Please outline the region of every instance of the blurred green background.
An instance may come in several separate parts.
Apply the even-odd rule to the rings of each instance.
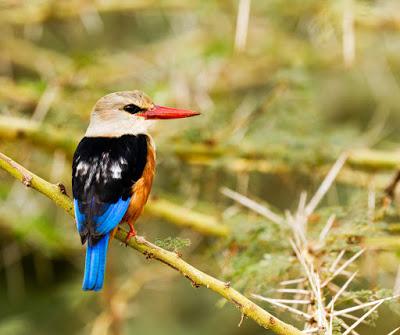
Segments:
[[[213,217],[231,228],[235,235],[229,241],[175,226],[171,220],[148,213],[139,220],[137,231],[152,241],[178,236],[192,243],[180,250],[190,263],[217,277],[230,279],[233,285],[247,294],[267,284],[268,272],[256,277],[237,266],[233,271],[226,263],[232,240],[249,245],[253,228],[261,219],[237,206],[219,192],[224,185],[257,199],[262,199],[280,210],[296,208],[301,191],[313,192],[330,166],[342,151],[351,150],[352,154],[335,187],[329,193],[324,205],[346,209],[354,195],[363,197],[371,190],[378,192],[388,185],[399,164],[400,118],[400,3],[396,0],[332,0],[148,1],[107,0],[103,1],[0,0],[0,150],[47,180],[65,184],[70,195],[71,154],[76,142],[86,129],[92,107],[98,98],[113,91],[141,89],[158,103],[201,111],[202,117],[159,123],[153,133],[158,149],[158,168],[152,195]],[[0,334],[156,334],[258,334],[265,331],[250,320],[245,320],[239,329],[240,313],[206,289],[193,289],[188,282],[163,264],[156,264],[114,241],[110,252],[105,291],[99,294],[83,293],[81,287],[84,253],[70,218],[41,195],[27,189],[0,171]],[[398,243],[392,230],[388,230],[392,245],[378,247],[383,252],[375,255],[380,271],[373,276],[365,263],[360,288],[393,288],[398,264]],[[376,329],[365,328],[363,334],[384,334],[398,325],[397,316],[384,307]],[[18,128],[40,129],[36,135],[27,136],[14,130]],[[258,257],[263,251],[247,252],[246,257]],[[291,321],[290,316],[281,313],[282,318]]]

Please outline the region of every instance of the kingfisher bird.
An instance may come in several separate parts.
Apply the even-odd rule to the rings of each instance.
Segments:
[[[139,90],[111,93],[99,99],[92,110],[89,125],[74,154],[72,166],[72,185],[76,225],[83,245],[87,243],[84,275],[82,287],[85,291],[89,290],[98,291],[103,287],[106,264],[106,256],[109,242],[121,223],[127,223],[130,227],[126,242],[132,237],[136,235],[134,224],[142,212],[150,192],[155,172],[155,146],[152,138],[147,131],[156,119],[174,119],[194,116],[201,114],[197,112],[155,105],[147,95]]]

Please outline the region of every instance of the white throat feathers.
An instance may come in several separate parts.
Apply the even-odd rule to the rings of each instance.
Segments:
[[[154,124],[154,120],[146,120],[142,117],[131,115],[127,113],[120,112],[112,110],[106,111],[104,110],[100,113],[94,109],[91,116],[90,123],[85,134],[85,137],[119,137],[125,135],[129,135],[148,134],[148,129]]]

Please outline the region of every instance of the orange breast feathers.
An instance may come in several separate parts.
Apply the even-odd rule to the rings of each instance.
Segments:
[[[138,218],[141,214],[148,199],[150,193],[155,172],[155,150],[151,138],[147,138],[147,159],[145,167],[143,171],[142,177],[133,185],[132,190],[132,195],[130,203],[127,211],[124,217],[121,222],[127,222],[132,225]]]

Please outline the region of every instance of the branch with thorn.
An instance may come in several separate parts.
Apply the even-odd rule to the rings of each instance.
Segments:
[[[157,260],[167,265],[177,271],[191,282],[194,288],[202,286],[213,291],[224,298],[238,308],[243,315],[253,320],[266,329],[270,329],[277,334],[284,335],[299,335],[303,333],[296,328],[280,320],[253,302],[231,287],[230,283],[223,282],[199,270],[185,261],[177,254],[161,248],[149,242],[142,237],[137,236],[128,241],[128,246],[138,251],[144,255],[149,259]],[[58,206],[65,210],[69,215],[73,216],[73,202],[58,186],[50,183],[29,171],[5,155],[0,152],[0,168],[4,170],[14,177],[22,182],[28,178],[30,187],[38,191],[50,199]],[[124,229],[119,229],[114,237],[121,242],[125,242],[127,233]]]
[[[355,329],[361,324],[385,302],[400,298],[396,295],[371,301],[363,302],[356,298],[352,299],[355,305],[344,309],[338,309],[337,305],[339,299],[346,295],[346,291],[356,276],[358,272],[351,273],[347,269],[364,253],[365,249],[361,249],[346,260],[345,256],[350,251],[342,249],[335,258],[328,251],[327,255],[317,253],[325,248],[335,220],[335,215],[329,216],[325,224],[320,231],[316,240],[311,239],[308,229],[308,221],[330,188],[346,162],[348,155],[343,153],[330,170],[313,197],[308,202],[305,192],[301,194],[298,207],[295,213],[285,212],[286,216],[276,213],[268,208],[236,192],[225,188],[221,190],[223,194],[279,226],[287,225],[290,229],[293,236],[289,240],[297,260],[301,266],[303,277],[284,281],[280,283],[284,288],[277,289],[273,292],[280,294],[279,298],[268,297],[258,294],[252,294],[253,297],[292,314],[296,319],[300,318],[304,323],[303,332],[309,334],[323,334],[332,335],[334,331],[334,321],[342,327],[344,335],[353,334],[358,334]],[[341,287],[332,282],[339,276],[349,277]],[[360,316],[351,313],[367,309],[365,313]],[[327,304],[326,296],[333,296]],[[350,325],[343,318],[353,321]],[[368,199],[370,203],[375,203],[375,199]],[[397,328],[389,334],[393,334],[400,328]],[[368,213],[373,218],[375,213]],[[320,258],[326,256],[326,261]]]

